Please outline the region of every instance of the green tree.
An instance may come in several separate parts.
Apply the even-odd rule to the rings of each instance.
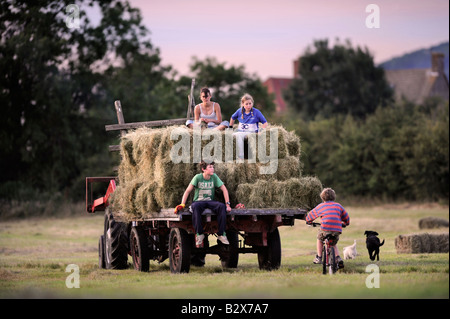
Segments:
[[[449,122],[448,103],[431,99],[426,101],[420,106],[405,101],[386,107],[379,107],[374,113],[369,115],[363,120],[348,116],[339,115],[329,119],[318,119],[311,121],[305,121],[294,113],[288,115],[286,119],[279,119],[289,129],[295,129],[300,136],[302,145],[301,161],[304,165],[304,175],[317,175],[325,186],[333,187],[341,196],[349,198],[371,198],[391,200],[448,200],[449,192]]]
[[[301,116],[310,120],[318,116],[329,118],[338,114],[351,115],[357,118],[363,118],[368,114],[372,114],[379,105],[385,105],[391,100],[392,91],[385,79],[383,69],[374,65],[373,59],[367,49],[353,48],[348,40],[345,44],[336,43],[331,49],[327,40],[314,41],[314,49],[308,48],[305,53],[299,59],[299,77],[295,79],[285,93],[285,98],[288,104],[300,112]]]
[[[445,104],[434,101],[435,107],[432,107],[436,112],[427,113],[423,111],[423,106],[416,107],[414,114],[414,126],[407,127],[400,131],[398,135],[399,144],[405,147],[407,150],[400,149],[402,156],[400,162],[400,166],[409,190],[408,196],[420,200],[437,200],[449,197],[449,121],[448,102]],[[424,104],[431,102],[427,101]]]
[[[406,102],[397,104],[393,107],[380,108],[371,116],[367,120],[365,124],[361,129],[365,137],[366,149],[369,155],[366,161],[369,171],[367,175],[367,186],[371,193],[379,197],[392,198],[399,198],[413,200],[435,200],[448,197],[449,166],[448,157],[448,104],[437,113],[441,116],[434,118],[429,115],[435,112],[423,113],[423,107]],[[434,106],[435,111],[443,105]]]
[[[120,100],[123,107],[125,120],[127,122],[131,122],[148,121],[161,119],[178,118],[186,116],[187,98],[183,99],[175,93],[176,85],[176,81],[170,77],[171,66],[161,67],[159,53],[153,54],[147,53],[143,54],[137,53],[128,61],[126,65],[117,67],[111,66],[105,71],[102,88],[105,90],[107,99],[104,103],[109,106],[108,113],[114,113],[114,100]],[[118,121],[113,117],[113,122]]]

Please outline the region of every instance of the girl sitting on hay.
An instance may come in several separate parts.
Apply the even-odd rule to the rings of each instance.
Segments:
[[[230,127],[232,127],[235,120],[239,120],[239,126],[237,132],[233,134],[236,135],[236,140],[238,147],[238,156],[239,160],[244,160],[244,140],[246,136],[252,133],[256,133],[259,131],[258,124],[262,122],[262,128],[266,128],[268,124],[265,118],[261,112],[253,107],[254,101],[251,95],[245,93],[241,100],[241,107],[231,116],[230,123]]]
[[[219,103],[213,102],[211,100],[211,93],[208,87],[202,87],[200,94],[201,103],[195,106],[194,113],[194,120],[187,120],[185,125],[192,129],[195,126],[200,126],[202,122],[206,123],[207,127],[212,129],[219,130],[223,130],[229,126],[229,121],[222,121],[221,109]]]

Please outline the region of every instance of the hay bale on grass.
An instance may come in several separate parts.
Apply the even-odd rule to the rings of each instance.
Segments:
[[[395,246],[398,253],[449,253],[449,233],[432,234],[428,233],[418,233],[420,234],[400,235],[395,238]]]
[[[422,229],[431,229],[445,227],[449,228],[449,221],[445,219],[433,217],[426,217],[419,220],[419,228]]]

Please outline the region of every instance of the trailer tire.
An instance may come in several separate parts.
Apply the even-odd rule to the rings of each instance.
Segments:
[[[259,268],[265,270],[274,270],[279,268],[281,264],[281,242],[279,232],[277,228],[267,235],[267,247],[258,247],[258,258]]]
[[[177,228],[172,228],[170,232],[169,239],[169,253],[170,269],[172,273],[188,273],[190,269],[191,253],[191,242],[188,234],[185,229]]]
[[[107,210],[105,214],[105,232],[104,237],[105,265],[107,269],[127,269],[128,249],[128,238],[126,230],[126,224],[115,221],[112,213]]]
[[[145,272],[149,272],[150,260],[150,251],[148,245],[148,241],[146,237],[145,233],[142,227],[133,227],[131,231],[130,238],[130,247],[134,268],[139,271]]]
[[[98,254],[99,252],[99,268],[101,269],[105,269],[106,267],[105,258],[104,239],[104,235],[101,235],[99,239]]]
[[[221,260],[222,267],[225,268],[237,268],[238,264],[239,256],[238,248],[239,250],[239,242],[238,233],[234,231],[228,231],[227,233],[227,237],[229,241],[229,252],[227,257]]]

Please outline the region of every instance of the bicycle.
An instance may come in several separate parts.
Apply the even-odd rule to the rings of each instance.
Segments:
[[[325,275],[327,272],[327,267],[329,275],[335,274],[340,268],[336,259],[334,246],[336,245],[337,241],[335,236],[331,234],[327,234],[323,240],[322,253],[322,267],[323,265],[322,273]],[[321,223],[313,222],[306,224],[313,227],[317,227],[321,225]],[[346,227],[343,223],[342,227]]]

